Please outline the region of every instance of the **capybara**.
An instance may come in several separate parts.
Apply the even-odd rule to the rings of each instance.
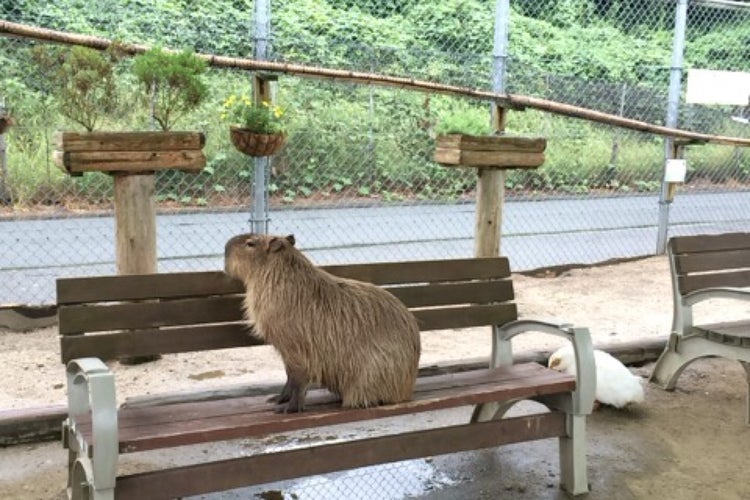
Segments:
[[[246,288],[245,313],[248,320],[252,319],[255,334],[276,348],[281,355],[287,374],[287,382],[281,394],[274,399],[280,404],[278,411],[303,412],[305,394],[310,384],[320,384],[341,397],[343,407],[366,407],[410,400],[413,393],[420,353],[420,335],[416,319],[397,297],[373,284],[337,277],[317,267],[295,247],[294,235],[280,236],[253,234],[243,234],[230,238],[225,247],[225,271],[229,276],[242,280]]]

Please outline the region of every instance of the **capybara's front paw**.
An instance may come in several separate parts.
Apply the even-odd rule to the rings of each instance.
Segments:
[[[275,413],[280,414],[296,413],[300,413],[304,411],[303,405],[293,405],[290,403],[286,404],[280,404],[275,406],[274,411]]]
[[[267,400],[268,402],[279,403],[279,404],[288,402],[291,398],[291,386],[289,381],[287,380],[280,394],[272,396]]]
[[[285,403],[289,400],[289,396],[285,396],[282,392],[282,394],[275,395],[268,398],[266,402],[277,403]]]

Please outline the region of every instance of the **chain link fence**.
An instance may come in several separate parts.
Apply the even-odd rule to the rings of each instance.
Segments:
[[[210,68],[205,77],[211,91],[208,101],[179,124],[180,129],[205,131],[208,166],[203,173],[160,172],[157,176],[159,270],[219,269],[224,240],[249,228],[252,218],[268,217],[270,232],[295,233],[302,249],[319,263],[471,256],[473,249],[475,172],[445,168],[432,161],[436,125],[449,114],[485,113],[489,122],[488,104],[383,87],[280,76],[275,99],[288,110],[290,134],[286,147],[273,159],[268,172],[268,214],[251,214],[255,164],[230,146],[226,125],[219,117],[221,104],[229,93],[251,93],[250,75],[240,71]],[[168,2],[108,1],[87,5],[71,1],[50,5],[32,0],[0,3],[3,20],[124,41],[251,58],[262,43],[267,59],[416,78],[490,90],[498,54],[493,42],[495,27],[501,22],[495,2],[472,0],[421,2],[350,0],[278,0],[261,12],[253,1]],[[508,132],[548,138],[547,159],[541,169],[508,171],[502,249],[517,270],[562,264],[587,263],[654,253],[665,146],[662,138],[535,111],[510,111]],[[73,127],[60,114],[48,80],[34,63],[35,51],[68,49],[25,39],[0,37],[3,78],[0,98],[17,122],[2,136],[6,147],[0,182],[0,234],[4,249],[0,259],[0,302],[52,303],[54,277],[115,272],[111,177],[101,174],[67,177],[51,162],[55,131]],[[508,54],[504,61],[505,91],[550,99],[654,123],[665,123],[676,2],[596,1],[538,2],[510,1]],[[688,182],[671,207],[670,232],[747,228],[745,205],[750,162],[744,149],[697,144],[688,148]],[[727,7],[732,2],[690,2],[684,68],[747,70],[748,8]],[[744,116],[745,109],[681,104],[678,126],[703,132],[743,136],[750,130],[731,116]],[[141,105],[127,59],[117,64],[123,109],[103,121],[102,130],[151,129],[148,107]]]
[[[295,233],[302,249],[318,263],[458,257],[473,255],[475,175],[471,169],[446,169],[432,161],[436,125],[448,114],[490,113],[487,104],[396,89],[281,76],[274,97],[289,113],[290,138],[269,166],[267,192],[271,233]],[[267,57],[273,60],[431,80],[490,90],[498,56],[493,40],[498,18],[495,1],[278,0],[270,3],[267,19],[259,19],[251,0],[172,1],[108,0],[96,2],[16,0],[0,2],[0,17],[8,21],[150,45],[192,49],[202,53],[252,58],[261,42]],[[510,111],[507,129],[510,133],[548,137],[547,159],[541,169],[508,171],[502,248],[516,270],[654,254],[665,148],[662,138],[535,111]],[[111,177],[94,173],[78,177],[65,176],[52,162],[55,131],[72,127],[61,115],[47,79],[34,62],[37,51],[67,49],[25,39],[0,37],[1,102],[16,121],[0,138],[0,303],[53,303],[56,277],[115,273]],[[506,91],[546,98],[653,123],[665,123],[676,2],[511,0],[507,59],[503,59]],[[211,93],[208,101],[179,124],[180,129],[205,131],[208,166],[202,173],[160,172],[157,177],[159,271],[221,269],[224,241],[250,228],[251,211],[255,164],[233,148],[219,113],[226,95],[252,92],[249,74],[236,70],[209,69],[206,77]],[[709,145],[689,146],[687,183],[671,206],[670,233],[748,229],[750,158],[744,149]],[[690,2],[684,57],[686,67],[750,72],[750,10],[730,2]],[[420,461],[295,482],[287,491],[289,498],[403,498],[457,485],[463,479],[448,477]],[[680,104],[679,127],[715,134],[745,136],[750,130],[734,117],[747,117],[747,108]],[[150,129],[153,125],[124,59],[117,66],[124,106],[102,124],[105,130]],[[270,28],[268,39],[254,37],[260,24]]]

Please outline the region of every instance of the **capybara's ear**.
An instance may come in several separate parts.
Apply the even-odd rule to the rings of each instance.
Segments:
[[[290,234],[286,236],[286,240],[288,241],[291,246],[294,246],[296,241],[295,236],[292,234]]]
[[[284,246],[284,238],[273,237],[269,240],[268,245],[268,252],[271,253],[280,251]]]

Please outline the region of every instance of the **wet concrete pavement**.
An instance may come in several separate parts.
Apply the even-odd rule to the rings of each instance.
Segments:
[[[702,499],[737,500],[750,498],[750,484],[746,481],[747,451],[750,447],[750,427],[744,423],[746,384],[740,364],[723,360],[701,360],[688,367],[681,377],[676,392],[666,392],[651,385],[646,385],[646,403],[641,407],[624,411],[602,408],[588,419],[588,458],[591,492],[584,498],[612,500],[649,499]],[[548,439],[486,450],[398,463],[195,497],[208,500],[248,499],[295,500],[389,500],[415,498],[432,500],[477,499],[528,499],[553,500],[569,498],[559,487],[557,440]],[[258,441],[241,440],[213,445],[190,446],[164,453],[137,453],[121,456],[120,466],[122,473],[162,466],[253,454],[262,448],[278,449],[376,434],[383,429],[397,426],[406,429],[465,422],[470,414],[470,407],[430,415],[431,421],[411,416],[381,421],[374,427],[365,423],[321,429]],[[66,453],[57,442],[0,449],[0,499],[64,499]],[[540,411],[541,405],[525,402],[513,408],[513,413]],[[635,370],[643,375],[650,373],[650,365]]]

